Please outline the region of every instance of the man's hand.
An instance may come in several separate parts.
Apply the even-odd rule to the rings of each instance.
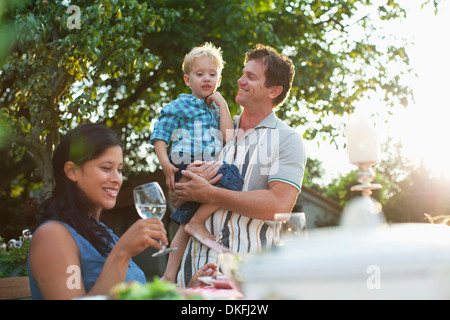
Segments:
[[[215,184],[222,178],[222,174],[217,174],[218,170],[219,170],[223,163],[224,162],[216,162],[212,161],[208,162],[202,161],[197,160],[190,164],[185,171],[182,171],[183,175],[179,182],[175,183],[175,188],[174,192],[170,192],[170,201],[172,205],[176,208],[186,201],[196,201],[194,196],[190,193],[196,189],[199,185],[195,185],[191,188],[188,187],[190,182],[194,179],[201,184],[204,183],[204,188]]]
[[[221,161],[212,161],[206,162],[197,160],[192,163],[188,165],[187,170],[192,172],[196,174],[204,179],[213,185],[219,181],[222,176],[221,174],[217,176],[217,173],[220,168],[223,164],[223,162]]]
[[[208,202],[208,188],[215,184],[222,178],[222,174],[216,174],[224,162],[216,162],[212,161],[208,162],[196,161],[187,166],[186,170],[182,171],[183,177],[180,181],[175,184],[175,194],[178,202],[179,200],[188,201],[194,201],[204,203]]]
[[[174,192],[179,199],[187,201],[191,201],[203,203],[207,203],[208,197],[207,198],[208,189],[212,185],[207,181],[198,175],[190,171],[182,171],[184,178],[188,178],[183,183],[180,179],[180,182],[176,183]]]

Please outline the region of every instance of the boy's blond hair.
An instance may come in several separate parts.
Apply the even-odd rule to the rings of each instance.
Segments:
[[[185,74],[189,74],[191,70],[193,61],[197,58],[203,56],[207,56],[214,63],[219,67],[219,74],[221,74],[223,68],[225,63],[222,57],[222,52],[220,46],[219,48],[215,47],[212,43],[207,42],[204,45],[193,48],[185,57],[182,65],[182,69]]]

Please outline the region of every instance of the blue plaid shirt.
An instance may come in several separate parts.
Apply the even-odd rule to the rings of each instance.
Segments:
[[[170,153],[170,158],[174,164],[179,164],[183,163],[188,164],[195,160],[213,160],[215,156],[222,147],[223,138],[219,129],[219,111],[217,106],[213,102],[208,106],[205,102],[190,94],[181,94],[177,99],[164,106],[158,120],[155,124],[151,137],[152,145],[157,140],[164,140],[168,145],[172,140],[172,145]]]

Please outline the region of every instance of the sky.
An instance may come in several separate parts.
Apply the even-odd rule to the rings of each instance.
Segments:
[[[450,0],[444,0],[440,3],[438,13],[434,14],[434,7],[430,4],[421,9],[422,0],[398,0],[407,11],[407,17],[392,27],[392,33],[401,37],[405,37],[413,42],[407,50],[410,60],[410,65],[417,77],[411,76],[405,79],[413,91],[415,101],[409,104],[407,108],[397,108],[393,116],[384,121],[377,123],[379,138],[381,143],[385,142],[389,137],[402,142],[404,155],[418,165],[421,161],[436,174],[450,177],[450,162],[445,157],[450,146],[450,103],[448,95],[450,91],[450,42],[448,35],[450,28]],[[349,163],[347,151],[342,146],[338,149],[328,143],[321,143],[318,147],[316,141],[305,141],[309,156],[322,161],[326,174],[325,182],[357,168]],[[372,99],[361,101],[355,109],[370,109],[372,104],[383,103]]]

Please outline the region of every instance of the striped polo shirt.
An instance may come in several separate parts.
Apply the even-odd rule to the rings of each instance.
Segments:
[[[300,192],[306,160],[306,153],[301,135],[276,117],[272,111],[259,125],[245,133],[239,140],[233,139],[223,148],[219,156],[223,160],[236,165],[244,178],[244,184],[243,191],[269,189],[269,181],[281,181],[297,188]],[[273,232],[269,222],[244,216],[234,212],[220,208],[205,223],[206,227],[222,244],[233,252],[259,253],[263,248],[272,246]],[[180,286],[186,286],[194,273],[208,262],[214,262],[220,265],[217,254],[191,237],[186,248],[177,281]],[[235,117],[236,127],[239,128],[240,116]]]

